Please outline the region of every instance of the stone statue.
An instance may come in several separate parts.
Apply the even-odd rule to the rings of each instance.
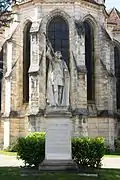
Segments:
[[[47,81],[47,97],[46,95],[47,101],[47,105],[52,106],[68,106],[69,104],[69,73],[68,68],[65,62],[62,57],[62,55],[60,51],[56,51],[54,55],[54,58],[51,54],[49,50],[47,52],[47,56],[49,64],[48,66]]]

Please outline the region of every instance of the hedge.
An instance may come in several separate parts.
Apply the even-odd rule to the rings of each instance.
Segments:
[[[72,141],[72,154],[73,158],[76,162],[79,167],[82,168],[80,167],[85,168],[83,167],[97,168],[101,167],[101,160],[104,155],[105,151],[104,139],[101,137],[92,138],[86,137],[88,138],[73,138]]]
[[[17,142],[17,155],[18,159],[21,159],[30,166],[34,165],[35,166],[37,167],[39,164],[40,163],[44,160],[45,154],[45,133],[32,133],[27,136],[25,137],[20,137]]]
[[[105,149],[104,143],[104,139],[102,137],[92,138],[88,138],[90,137],[84,138],[76,137],[72,139],[72,157],[79,167],[84,167],[97,168],[101,166],[101,159],[104,155]],[[17,142],[17,155],[20,159],[24,160],[25,164],[27,164],[30,166],[34,166],[38,167],[40,163],[44,160],[45,156],[45,133],[41,133],[35,132],[36,133],[31,133],[31,134],[25,137],[20,137]]]

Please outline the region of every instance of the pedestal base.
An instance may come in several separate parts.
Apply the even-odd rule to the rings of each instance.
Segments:
[[[45,160],[41,163],[43,164],[40,164],[39,169],[41,171],[77,171],[78,169],[76,163],[72,160]]]

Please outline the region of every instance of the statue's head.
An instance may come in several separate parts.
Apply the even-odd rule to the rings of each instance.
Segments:
[[[58,59],[62,59],[62,55],[60,51],[56,51],[55,54],[55,55]]]

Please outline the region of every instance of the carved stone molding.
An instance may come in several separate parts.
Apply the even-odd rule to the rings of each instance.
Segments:
[[[73,110],[71,110],[73,116],[77,116],[75,115],[82,116],[88,116],[88,109],[86,108],[77,108]]]
[[[86,66],[82,65],[81,66],[77,66],[77,72],[80,73],[87,73],[87,71]]]
[[[16,0],[16,4],[19,4],[17,5],[22,4],[29,2],[32,2],[34,0]]]
[[[101,117],[107,117],[114,118],[115,116],[114,112],[109,110],[98,110],[98,116]]]
[[[31,30],[30,28],[30,33],[37,33],[39,31],[41,22],[41,18],[39,21],[33,22],[32,23]]]

